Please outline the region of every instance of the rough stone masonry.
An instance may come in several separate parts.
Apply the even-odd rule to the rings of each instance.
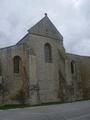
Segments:
[[[29,29],[27,35],[19,41],[16,45],[0,49],[0,104],[16,104],[23,103],[38,104],[52,102],[64,102],[81,100],[86,99],[90,99],[90,57],[81,56],[72,54],[66,52],[63,45],[63,37],[56,28],[50,20],[47,15],[45,13],[45,17],[39,21],[36,25]]]

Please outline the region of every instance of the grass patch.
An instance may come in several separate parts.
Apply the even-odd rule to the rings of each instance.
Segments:
[[[25,108],[30,107],[43,106],[52,105],[61,104],[70,103],[82,101],[87,101],[85,100],[77,100],[79,101],[66,102],[55,102],[43,103],[35,105],[25,104],[12,104],[2,105],[0,106],[0,110],[14,109],[19,108]]]
[[[13,109],[20,108],[31,107],[30,105],[26,104],[27,105],[23,104],[11,104],[9,105],[4,105],[0,106],[0,110]]]
[[[43,103],[35,105],[25,104],[12,104],[2,105],[0,106],[0,110],[15,109],[18,108],[24,108],[31,107],[42,106],[53,105],[57,104],[61,104],[61,102],[51,102],[49,103]]]

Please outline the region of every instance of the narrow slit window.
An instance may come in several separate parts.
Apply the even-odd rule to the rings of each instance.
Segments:
[[[75,62],[73,61],[71,61],[71,73],[74,74],[75,72]]]
[[[20,57],[19,56],[15,56],[14,59],[14,73],[19,73],[20,65]]]

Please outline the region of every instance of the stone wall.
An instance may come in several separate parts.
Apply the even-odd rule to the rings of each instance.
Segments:
[[[23,39],[14,46],[6,48],[0,50],[0,56],[2,67],[2,75],[4,87],[5,88],[4,93],[4,103],[13,103],[17,101],[13,99],[18,93],[20,90],[21,88],[21,91],[24,83],[27,82],[28,90],[29,94],[28,99],[31,104],[44,103],[49,102],[53,102],[60,101],[61,99],[59,93],[60,95],[60,81],[65,81],[65,51],[61,41],[54,39],[37,35],[29,34]],[[49,43],[51,45],[52,53],[52,63],[45,63],[44,47],[45,43]],[[17,74],[18,73],[14,73],[13,67],[14,67],[13,63],[13,59],[15,56],[19,56],[21,58],[21,62],[20,67],[21,72]],[[59,72],[60,70],[60,74]]]
[[[84,99],[90,99],[90,71],[89,73],[90,69],[90,57],[86,56],[82,56],[71,54],[67,54],[68,56],[68,63],[69,67],[68,65],[69,70],[70,80],[68,78],[69,82],[69,84],[70,82],[72,87],[73,85],[74,94],[75,92],[74,98],[75,100]],[[76,73],[72,74],[70,68],[71,70],[71,61],[74,60],[75,64],[75,72]]]
[[[82,81],[81,76],[80,72],[81,74],[80,69],[80,68],[79,64],[80,66],[79,62],[80,64],[79,56],[78,56],[71,54],[67,54],[67,58],[68,64],[67,63],[68,69],[68,70],[66,74],[68,74],[67,77],[68,75],[67,79],[68,83],[68,89],[70,92],[69,91],[70,98],[71,100],[69,101],[74,101],[83,99],[82,93],[83,95],[82,88]],[[73,68],[72,67],[71,63],[72,65],[73,63]],[[73,73],[72,70],[72,68],[73,69]]]
[[[62,73],[61,73],[64,77],[65,73],[65,66],[64,62],[59,54],[60,54],[58,50],[58,45],[60,49],[61,48],[62,51],[64,51],[63,45],[62,47],[59,40],[58,40],[45,37],[36,35],[33,35],[29,34],[29,41],[28,41],[30,45],[30,46],[33,50],[35,54],[36,58],[36,65],[37,69],[36,67],[37,77],[37,82],[39,89],[38,93],[41,104],[42,103],[58,101],[61,99],[58,97],[59,87],[59,69],[60,69]],[[48,43],[51,45],[52,51],[52,63],[45,63],[44,48],[44,46],[47,42]]]
[[[81,58],[80,56],[80,69],[82,82],[83,92],[83,98],[86,99],[90,99],[90,57],[86,57],[82,56]]]
[[[63,38],[56,28],[47,16],[46,14],[45,17],[34,26],[30,29],[28,30],[28,34],[23,38],[17,44],[13,46],[0,49],[0,99],[0,103],[7,104],[24,102],[32,104],[36,104],[61,101],[63,102],[80,100],[85,99],[90,99],[90,57],[85,57],[66,53],[63,44]],[[51,46],[52,60],[50,63],[45,61],[45,53],[44,48],[46,43],[47,43]],[[19,56],[20,60],[19,69],[20,69],[19,73],[14,73],[14,58],[15,56]],[[71,65],[72,61],[74,63]]]

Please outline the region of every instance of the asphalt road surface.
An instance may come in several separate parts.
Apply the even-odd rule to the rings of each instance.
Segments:
[[[28,108],[20,109],[4,110],[5,111],[1,110],[0,113],[0,120],[90,120],[90,100],[88,101],[78,102],[65,104],[61,104],[53,105],[37,107]]]

